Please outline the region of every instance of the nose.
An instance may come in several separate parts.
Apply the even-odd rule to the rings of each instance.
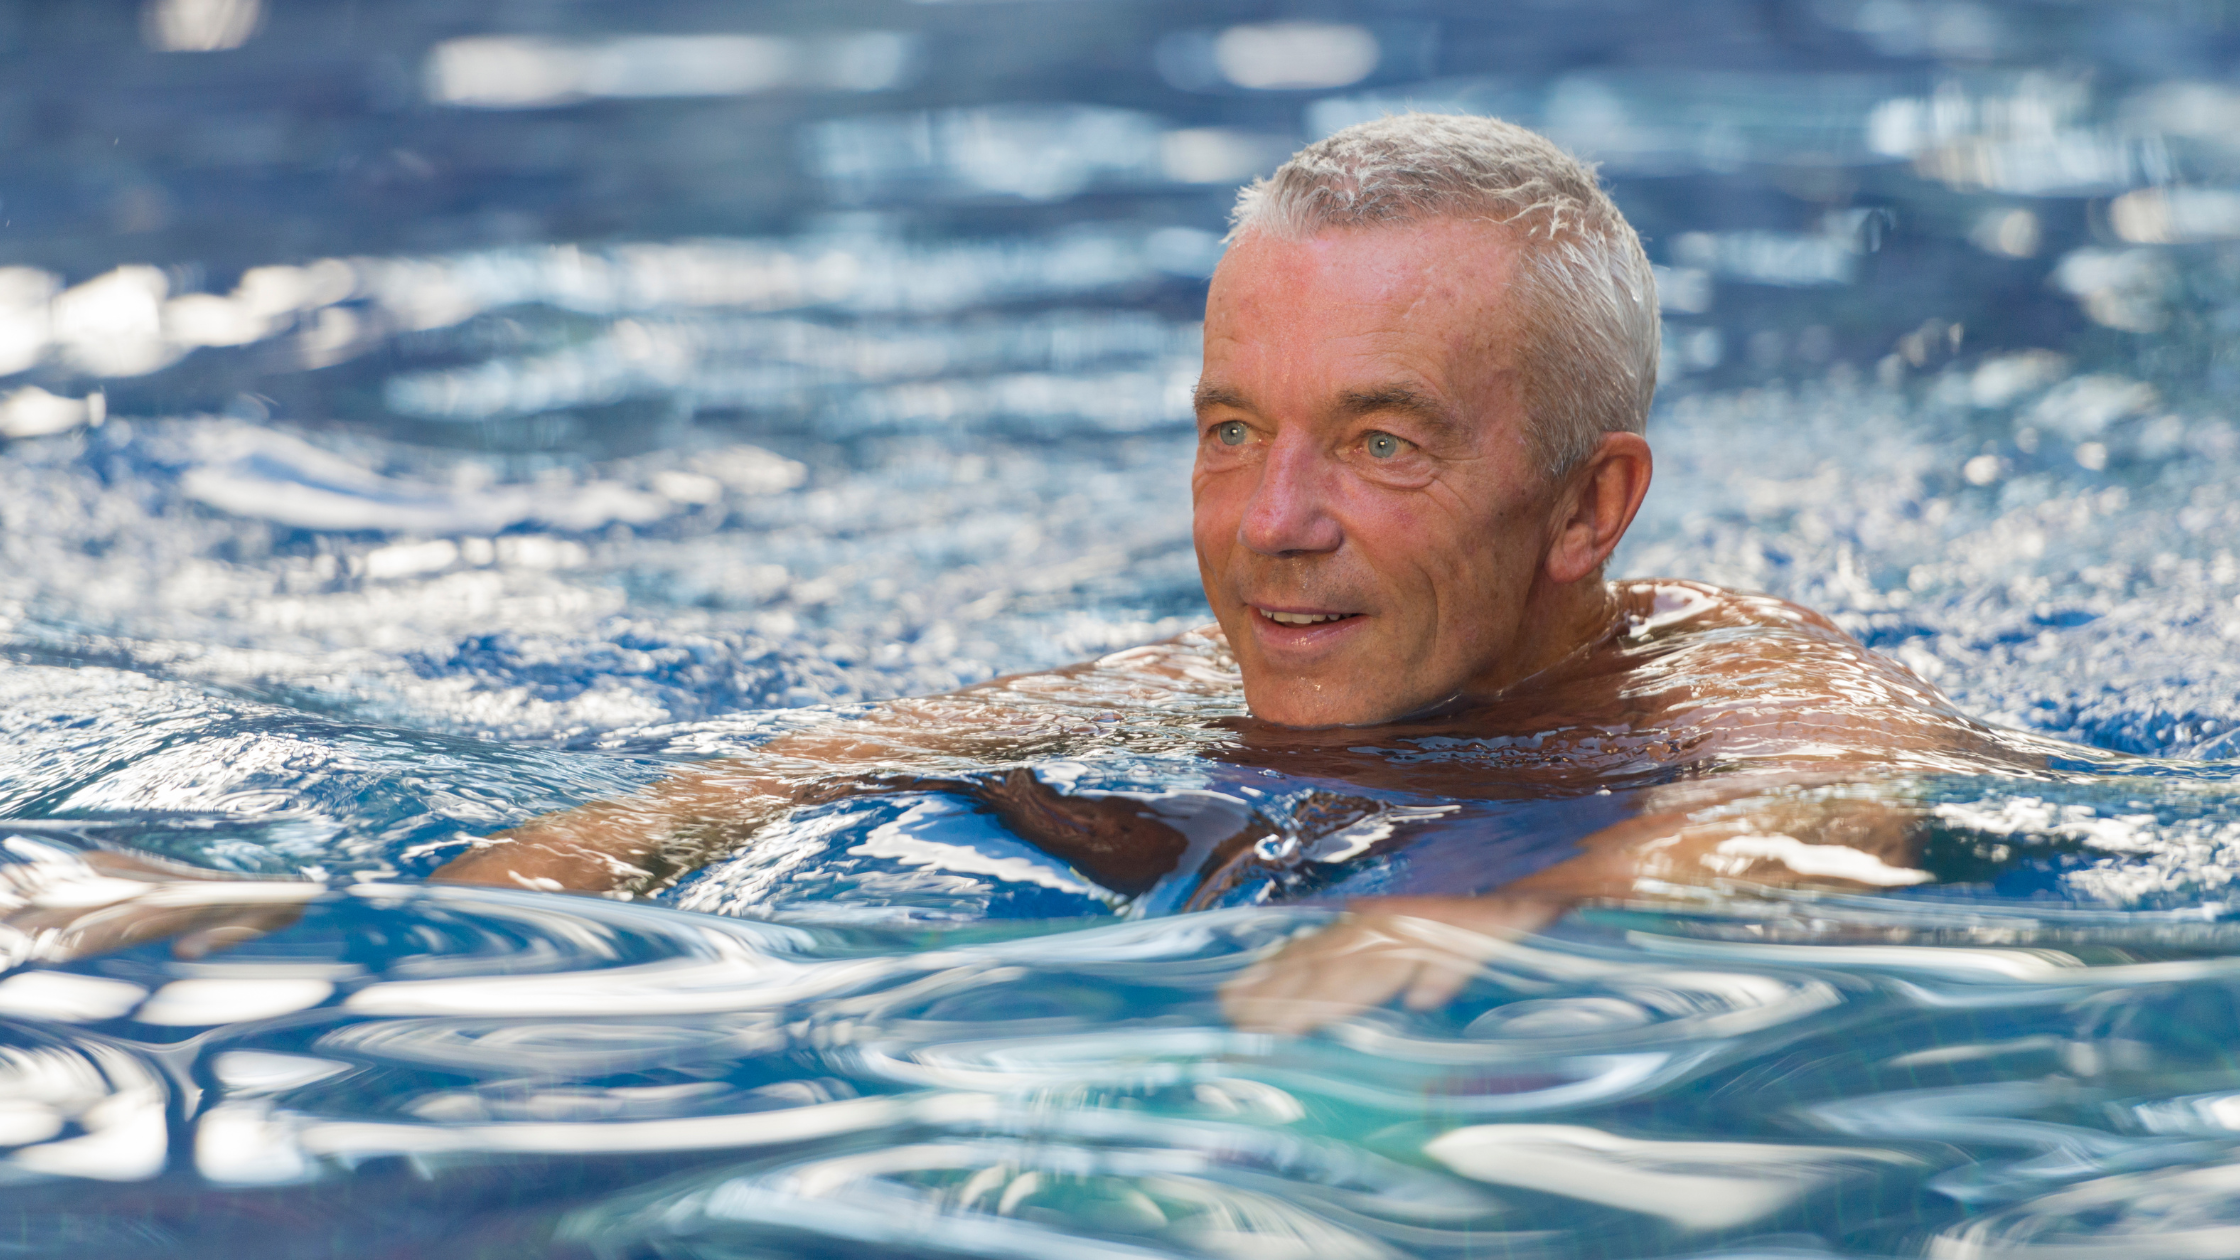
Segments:
[[[1261,475],[1239,527],[1239,540],[1253,551],[1274,557],[1335,551],[1343,540],[1343,530],[1330,509],[1330,470],[1325,459],[1309,443],[1284,437],[1275,442],[1261,465]]]

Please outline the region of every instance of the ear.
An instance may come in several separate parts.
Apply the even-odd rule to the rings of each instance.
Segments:
[[[1559,497],[1558,514],[1544,567],[1549,579],[1561,585],[1576,582],[1597,573],[1628,529],[1649,488],[1654,466],[1649,445],[1641,435],[1627,432],[1604,433],[1594,453],[1568,476]]]

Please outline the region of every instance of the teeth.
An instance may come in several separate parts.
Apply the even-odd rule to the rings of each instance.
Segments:
[[[1264,616],[1281,624],[1292,625],[1309,625],[1341,619],[1346,614],[1301,614],[1261,610]]]

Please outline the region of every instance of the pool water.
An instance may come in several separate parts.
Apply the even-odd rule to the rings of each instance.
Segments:
[[[6,10],[0,35],[0,846],[8,888],[100,891],[86,855],[128,849],[218,872],[319,882],[296,925],[195,960],[155,943],[64,961],[11,932],[0,987],[0,1252],[63,1256],[2196,1257],[2240,1254],[2240,493],[2240,11],[2231,6],[1808,0],[1762,5],[1327,5],[1288,24],[1256,6],[1038,1],[822,7],[154,4]],[[1206,623],[1185,525],[1199,310],[1232,190],[1310,137],[1405,104],[1512,116],[1595,158],[1660,268],[1667,333],[1652,495],[1615,568],[1767,591],[1819,609],[1986,721],[2064,745],[2037,773],[1922,767],[1899,786],[1933,817],[1923,883],[1869,896],[1735,889],[1584,908],[1496,953],[1448,1008],[1375,1010],[1305,1038],[1233,1030],[1215,991],[1259,956],[1414,869],[1483,880],[1607,822],[1611,798],[1239,767],[1240,698],[1211,647],[1191,686],[1052,702],[1045,722],[949,767],[1263,823],[1293,872],[1210,899],[1180,877],[1122,898],[1033,849],[959,794],[902,790],[806,807],[656,895],[620,901],[423,883],[490,832],[904,697],[1126,652]]]

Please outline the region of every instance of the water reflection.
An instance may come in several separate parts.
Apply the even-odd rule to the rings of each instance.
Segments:
[[[610,18],[159,0],[130,10],[3,14],[0,418],[0,891],[31,927],[0,940],[0,1166],[16,1247],[32,1254],[259,1254],[283,1247],[488,1254],[2138,1256],[2232,1252],[2234,755],[2240,752],[2233,339],[2240,302],[2232,24],[2209,9],[1819,0],[1730,12],[1631,6],[1270,14],[1060,5],[913,5],[867,26],[733,27],[668,4]],[[1237,755],[1222,671],[1146,700],[1116,657],[1107,694],[1038,711],[1034,756],[957,774],[1028,773],[1059,791],[1135,793],[1183,831],[1266,823],[1213,912],[1179,884],[1123,904],[938,788],[808,809],[654,904],[423,888],[416,879],[488,832],[881,700],[1124,650],[1202,622],[1180,488],[1199,308],[1230,192],[1312,136],[1405,105],[1493,112],[1547,129],[1596,160],[1651,242],[1667,326],[1657,490],[1620,568],[1760,588],[1818,607],[1988,720],[2071,741],[2030,781],[1935,765],[1904,785],[1931,820],[1919,867],[1880,867],[1881,896],[1721,893],[1575,915],[1529,941],[1496,943],[1451,1009],[1371,1012],[1305,1039],[1239,1034],[1217,1015],[1219,984],[1333,911],[1250,900],[1391,877],[1393,840],[1441,827],[1416,876],[1493,882],[1488,833],[1542,856],[1623,800],[1493,801],[1546,750],[1433,737],[1272,778]],[[129,940],[136,921],[301,913],[293,927],[196,960]],[[187,864],[153,880],[99,865],[124,850]],[[127,948],[73,958],[73,923]],[[1733,861],[1826,857],[1753,840]]]
[[[438,105],[491,109],[544,108],[602,98],[719,97],[755,94],[785,88],[877,92],[903,84],[916,51],[912,37],[899,32],[869,31],[805,39],[741,34],[647,35],[580,41],[482,36],[446,40],[429,51],[425,69],[427,99]]]
[[[1876,1165],[1913,1162],[1897,1152],[1717,1142],[1655,1142],[1621,1137],[1592,1128],[1558,1125],[1472,1126],[1453,1130],[1427,1145],[1426,1152],[1464,1176],[1498,1185],[1511,1185],[1660,1217],[1687,1231],[1717,1230],[1757,1221],[1834,1182],[1880,1171]]]
[[[155,1184],[182,1157],[208,1187],[285,1187],[314,1218],[398,1157],[431,1175],[414,1211],[465,1223],[487,1184],[557,1187],[511,1225],[601,1249],[672,1245],[708,1255],[860,1245],[982,1254],[1222,1254],[1281,1245],[1327,1254],[1437,1254],[1495,1243],[1529,1254],[1566,1254],[1583,1242],[1634,1255],[1700,1250],[1859,1213],[1847,1253],[1884,1254],[1928,1230],[1933,1255],[2027,1254],[2046,1239],[2194,1255],[2167,1227],[2215,1201],[2214,1162],[2232,1149],[2225,1019],[2201,1022],[2232,968],[2182,929],[2118,915],[1907,908],[1872,898],[1719,908],[1706,916],[1589,915],[1552,936],[1499,948],[1453,1012],[1373,1013],[1307,1040],[1234,1034],[1213,1013],[1212,988],[1317,914],[1253,909],[1020,938],[969,932],[911,951],[893,936],[766,925],[574,898],[366,883],[319,898],[300,929],[193,964],[146,951],[18,972],[0,985],[10,1009],[5,1169],[66,1212],[85,1181]],[[2104,1208],[2161,1195],[2152,1241],[2110,1240]],[[1840,943],[1912,919],[1942,946]],[[1791,943],[1749,939],[1790,913]]]
[[[214,52],[241,47],[256,32],[264,13],[261,0],[147,0],[142,9],[142,35],[149,48],[169,52]]]

